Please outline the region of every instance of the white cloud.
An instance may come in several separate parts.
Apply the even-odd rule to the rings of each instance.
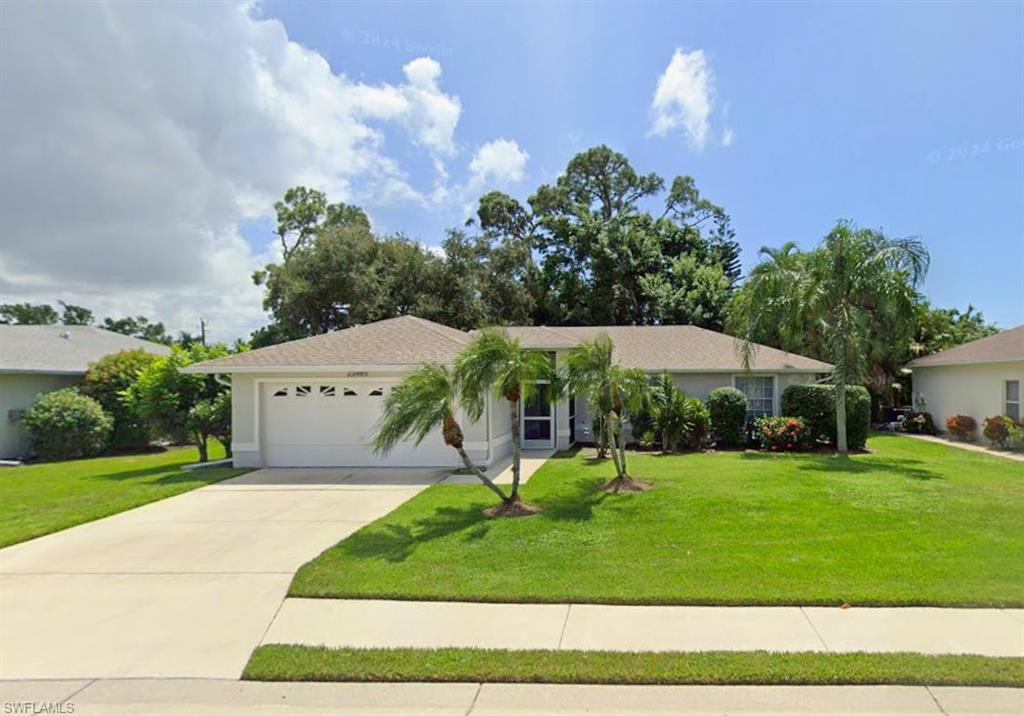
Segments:
[[[497,139],[482,145],[469,163],[469,169],[471,173],[470,187],[477,188],[490,184],[502,185],[521,181],[525,175],[525,168],[530,155],[518,145],[515,140]]]
[[[705,146],[710,132],[710,119],[715,94],[714,77],[704,52],[698,49],[688,53],[677,47],[664,72],[659,77],[651,105],[652,124],[650,134],[662,136],[680,128],[691,147],[699,151]]]
[[[286,187],[300,183],[324,189],[332,199],[376,206],[400,202],[429,203],[446,199],[444,160],[456,154],[454,133],[462,112],[460,99],[440,89],[441,65],[424,57],[405,64],[402,84],[359,83],[332,69],[322,55],[289,40],[281,22],[260,18],[253,4],[200,3],[16,4],[6,7],[0,32],[0,202],[6,228],[0,235],[0,301],[62,299],[94,307],[101,316],[143,312],[178,329],[193,330],[200,315],[210,320],[221,338],[242,335],[263,320],[260,290],[251,284],[250,272],[275,257],[275,248],[254,248],[241,237],[244,225],[265,220]],[[402,132],[434,162],[438,177],[429,189],[417,189],[384,145],[386,128]]]
[[[730,147],[734,140],[734,131],[729,127],[725,127],[722,133],[721,139],[721,143],[723,147]]]

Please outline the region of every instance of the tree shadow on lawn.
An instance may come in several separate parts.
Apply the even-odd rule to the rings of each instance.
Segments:
[[[918,480],[946,479],[943,475],[921,466],[923,462],[919,460],[900,458],[880,458],[873,456],[867,460],[857,457],[834,455],[825,456],[813,455],[789,454],[794,457],[798,456],[808,458],[797,462],[796,470],[829,474],[842,473],[860,474],[871,473],[889,473],[895,476]],[[743,460],[774,460],[786,453],[743,453]]]
[[[225,470],[242,474],[244,470],[237,468],[199,468],[189,471],[183,470],[180,465],[174,464],[129,470],[120,470],[86,476],[82,478],[88,480],[97,480],[120,481],[142,479],[149,477],[158,478],[146,481],[150,485],[168,485],[191,482],[201,482],[210,483],[217,482],[223,479]]]
[[[495,525],[502,524],[506,520],[486,518],[482,513],[485,504],[480,501],[464,507],[443,506],[436,509],[428,516],[414,520],[411,525],[389,524],[373,525],[358,532],[340,543],[337,547],[348,556],[363,559],[382,559],[394,563],[402,562],[409,558],[418,547],[431,541],[463,533],[460,538],[467,543],[484,539]],[[606,480],[580,478],[573,483],[574,489],[562,489],[533,502],[543,509],[539,514],[527,517],[511,518],[515,523],[545,521],[585,521],[593,518],[595,506],[616,509],[615,499],[629,499],[631,495],[615,496],[604,492],[599,488]]]

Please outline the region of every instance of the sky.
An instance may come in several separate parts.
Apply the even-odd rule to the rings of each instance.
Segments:
[[[1003,328],[1024,323],[1024,2],[914,3],[326,3],[8,3],[0,4],[0,301],[67,302],[90,306],[99,316],[144,314],[194,334],[204,318],[214,338],[233,340],[267,321],[251,272],[277,258],[272,205],[290,185],[304,184],[365,208],[378,232],[403,234],[431,247],[472,214],[478,196],[497,188],[524,200],[541,184],[555,180],[575,153],[602,143],[626,155],[638,172],[693,176],[701,193],[731,214],[745,269],[757,263],[759,248],[791,241],[810,249],[840,217],[897,236],[919,236],[933,256],[924,290],[936,306],[964,308],[970,303]]]

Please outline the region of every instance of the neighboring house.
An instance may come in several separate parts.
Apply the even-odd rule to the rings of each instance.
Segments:
[[[76,384],[82,380],[90,364],[108,355],[127,350],[142,349],[152,354],[167,355],[171,350],[166,346],[90,326],[40,325],[0,325],[0,458],[26,457],[29,450],[27,435],[19,422],[39,394]]]
[[[430,435],[418,446],[403,442],[387,457],[374,456],[370,444],[386,393],[425,361],[449,364],[472,339],[472,334],[408,315],[191,365],[186,372],[231,374],[233,402],[233,453],[238,466],[452,466],[458,464],[457,454],[445,445],[439,433]],[[656,373],[669,370],[681,388],[703,400],[714,387],[734,385],[747,393],[752,414],[778,414],[780,393],[790,383],[809,382],[832,369],[829,364],[766,347],[757,349],[751,372],[744,371],[736,354],[735,338],[693,326],[587,327],[583,328],[511,327],[507,329],[527,347],[552,353],[557,365],[572,348],[604,331],[614,340],[616,357],[622,364]],[[571,397],[554,403],[541,393],[520,412],[524,448],[567,448],[576,442],[591,441],[586,400]],[[511,448],[510,417],[505,400],[491,396],[482,420],[472,424],[462,416],[466,450],[474,460],[487,465],[507,455]]]
[[[912,361],[913,403],[916,410],[930,412],[939,428],[943,429],[947,418],[958,414],[967,415],[975,419],[980,426],[985,418],[997,415],[1007,415],[1015,419],[1022,418],[1021,401],[1024,385],[1024,325],[1005,331]]]

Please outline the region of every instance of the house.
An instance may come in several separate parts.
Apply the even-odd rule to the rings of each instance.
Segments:
[[[459,459],[438,434],[429,436],[418,446],[407,441],[385,457],[376,456],[369,447],[385,396],[402,378],[428,360],[448,365],[473,338],[472,334],[412,316],[404,316],[199,363],[186,371],[231,375],[233,411],[233,453],[237,466],[455,466]],[[657,373],[667,369],[686,392],[703,400],[715,387],[733,385],[747,393],[751,414],[778,414],[780,393],[790,383],[812,381],[831,370],[831,365],[764,346],[757,350],[751,372],[744,371],[736,354],[734,337],[691,326],[628,326],[555,328],[536,326],[507,328],[526,347],[551,353],[557,365],[574,346],[604,331],[613,339],[616,358],[625,365]],[[568,449],[572,444],[591,440],[587,402],[578,396],[552,402],[540,391],[520,412],[523,447]],[[467,453],[478,463],[489,464],[506,456],[511,450],[510,416],[505,401],[492,395],[481,420],[473,424],[461,417]]]
[[[912,370],[913,402],[915,410],[931,413],[938,427],[944,427],[946,419],[957,414],[967,415],[975,419],[980,426],[985,418],[997,415],[1007,415],[1015,419],[1022,418],[1021,404],[1022,388],[1024,384],[1024,325],[914,360],[907,366]]]
[[[171,350],[166,346],[91,326],[39,325],[0,325],[0,458],[26,457],[29,448],[27,436],[19,422],[39,394],[76,384],[82,380],[90,364],[108,355],[126,350],[141,349],[157,355],[166,355]]]

